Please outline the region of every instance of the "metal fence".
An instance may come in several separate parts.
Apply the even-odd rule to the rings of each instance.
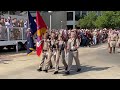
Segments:
[[[15,40],[26,40],[26,35],[27,37],[26,32],[26,28],[16,27],[6,28],[8,27],[0,27],[0,41],[4,41]]]

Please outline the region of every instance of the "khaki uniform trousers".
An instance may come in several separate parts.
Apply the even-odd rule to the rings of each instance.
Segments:
[[[113,50],[113,53],[115,53],[116,43],[116,41],[110,41],[110,54]]]
[[[115,46],[120,47],[120,39],[118,39],[117,44],[117,45]]]
[[[45,68],[47,71],[49,66],[52,62],[51,61],[52,55],[55,62],[56,59],[56,55],[55,52],[49,51],[48,52],[48,56],[45,66]]]
[[[47,51],[43,51],[45,52],[42,52],[42,58],[40,62],[40,67],[44,67],[43,66],[46,59],[47,61],[48,55]],[[49,66],[52,66],[52,63],[50,59]]]
[[[62,62],[65,68],[68,66],[65,60],[65,51],[63,49],[60,54],[60,51],[58,51],[57,50],[56,55],[55,67],[55,71],[58,71],[59,65],[59,61],[63,61]]]
[[[110,41],[110,47],[116,47],[116,41]]]
[[[68,54],[69,52],[68,57],[68,67],[67,71],[71,71],[70,70],[72,66],[73,59],[73,57],[76,63],[77,69],[81,68],[80,67],[80,62],[78,56],[78,51],[69,51]]]

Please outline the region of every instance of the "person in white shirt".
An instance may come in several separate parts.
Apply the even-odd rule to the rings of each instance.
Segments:
[[[7,21],[5,23],[6,28],[8,28],[12,27],[12,22],[11,24],[9,19],[7,19]]]
[[[10,25],[12,25],[12,20],[10,15],[8,18]]]
[[[117,52],[120,53],[120,29],[119,31],[118,38],[119,36],[117,44],[118,48]]]
[[[28,28],[28,22],[27,19],[24,23],[24,28]]]
[[[93,33],[93,44],[96,45],[97,43],[97,30],[95,29]]]

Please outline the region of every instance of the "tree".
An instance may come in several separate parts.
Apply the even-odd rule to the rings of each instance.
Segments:
[[[80,19],[78,22],[78,25],[77,26],[81,28],[86,28],[87,24],[86,22],[88,22],[84,19]]]
[[[102,15],[98,16],[97,16],[95,12],[91,12],[86,16],[82,19],[81,18],[78,22],[78,26],[82,28],[114,28],[118,27],[119,29],[120,25],[120,11],[102,11]]]
[[[95,12],[89,12],[87,16],[85,16],[82,20],[81,18],[78,22],[78,25],[77,26],[81,28],[89,28],[87,29],[91,28],[95,28],[94,22],[96,21],[97,16]]]
[[[94,24],[97,28],[105,28],[107,23],[108,23],[107,18],[106,16],[100,15],[102,16],[98,16],[97,19]]]
[[[95,26],[98,28],[111,28],[120,27],[120,11],[105,11],[101,13],[103,14],[102,15],[97,17],[97,18],[95,22]]]
[[[115,13],[114,17],[115,21],[115,27],[120,27],[120,11],[114,11]]]

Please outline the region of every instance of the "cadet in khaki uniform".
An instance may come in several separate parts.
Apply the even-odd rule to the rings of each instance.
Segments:
[[[65,41],[63,41],[62,35],[59,35],[58,39],[57,48],[56,57],[55,66],[55,70],[54,74],[57,74],[58,73],[59,65],[59,60],[62,61],[63,64],[65,68],[65,70],[67,70],[67,66],[68,67],[66,62],[65,59],[65,48],[66,46]]]
[[[75,61],[77,66],[77,72],[79,72],[81,70],[80,65],[79,59],[78,56],[78,50],[80,43],[79,45],[79,41],[76,37],[74,30],[72,31],[71,32],[71,37],[68,41],[67,45],[68,59],[68,65],[67,72],[65,72],[65,74],[69,74],[71,72],[69,72],[71,68],[73,60],[73,57]]]
[[[114,54],[115,53],[115,49],[118,37],[115,31],[112,31],[110,35],[110,49],[109,53],[112,53],[112,50]]]
[[[42,71],[43,65],[45,61],[45,58],[46,60],[48,56],[48,52],[47,54],[49,47],[48,49],[49,45],[49,42],[47,34],[45,34],[44,36],[44,40],[43,38],[44,44],[42,54],[42,60],[41,58],[39,69],[36,70],[41,71]],[[52,62],[50,60],[49,66],[50,64],[50,68],[52,68]]]
[[[107,38],[108,44],[108,50],[110,47],[110,37],[112,28],[111,30],[110,28],[108,35],[108,40]]]
[[[48,51],[48,56],[47,61],[45,65],[45,70],[42,71],[48,72],[48,68],[51,61],[52,55],[55,62],[56,58],[56,46],[57,46],[55,38],[55,33],[53,32],[52,31],[51,36],[50,43]]]
[[[120,45],[120,30],[118,34],[118,38],[117,45],[116,45],[119,49]]]

